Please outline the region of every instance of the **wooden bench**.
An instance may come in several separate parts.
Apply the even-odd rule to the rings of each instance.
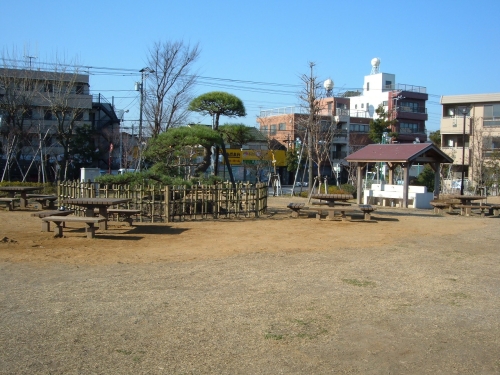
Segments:
[[[14,203],[20,201],[20,198],[14,197],[13,198],[9,197],[1,197],[0,200],[0,204],[5,204],[5,207],[6,205],[8,211],[12,211],[14,208]]]
[[[137,215],[141,213],[141,210],[137,209],[117,209],[111,208],[107,210],[108,214],[109,215],[113,215],[115,214],[119,216],[117,217],[122,217],[123,221],[128,223],[130,227],[131,226],[133,221],[132,217],[133,215]]]
[[[344,221],[347,219],[346,214],[346,212],[349,212],[358,211],[358,209],[353,207],[345,206],[339,206],[335,207],[322,207],[312,208],[318,211],[315,219],[320,220],[322,215],[325,210],[329,213],[327,215],[329,219],[334,219],[336,213],[340,212],[342,221]]]
[[[306,208],[304,203],[290,203],[286,206],[293,211],[292,213],[292,217],[296,218],[299,217],[300,211],[302,209],[308,209]]]
[[[448,209],[450,213],[453,209],[453,204],[451,203],[446,202],[442,201],[432,201],[431,200],[430,205],[434,207],[434,213],[438,214],[442,213],[444,209]]]
[[[55,207],[55,201],[58,199],[57,196],[53,195],[30,194],[27,194],[28,201],[29,200],[34,201],[40,203],[42,207],[43,208],[54,209]]]
[[[358,208],[363,212],[365,221],[370,221],[371,219],[371,214],[374,210],[375,212],[375,208],[370,205],[358,205]]]
[[[485,215],[485,211],[486,209],[490,210],[490,206],[486,205],[458,205],[455,207],[460,208],[461,212],[459,213],[463,216],[470,216],[472,213],[472,209],[479,209],[480,211],[480,215],[483,216]]]
[[[500,214],[500,204],[489,204],[488,206],[489,210],[489,214],[495,216],[499,216]]]
[[[47,211],[42,211],[36,212],[31,214],[32,217],[36,217],[40,218],[52,216],[66,216],[71,214],[75,212],[72,210],[45,210]],[[42,231],[50,231],[50,224],[49,222],[45,223],[42,222]],[[64,222],[63,225],[64,227]]]
[[[89,217],[67,216],[48,216],[42,218],[42,231],[48,231],[49,226],[47,225],[51,222],[54,222],[56,225],[56,237],[63,237],[63,228],[65,223],[67,222],[86,223],[86,230],[87,238],[95,238],[95,224],[99,224],[101,222],[107,220],[103,217]]]

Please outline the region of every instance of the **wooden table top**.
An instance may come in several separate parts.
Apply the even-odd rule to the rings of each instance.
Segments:
[[[453,195],[449,197],[453,199],[468,200],[479,200],[488,198],[486,196],[482,196],[464,195]]]
[[[311,198],[315,199],[328,200],[348,200],[353,199],[353,195],[349,194],[313,194],[312,193]]]
[[[43,187],[23,186],[2,186],[4,187],[0,187],[0,191],[22,192],[33,191],[41,190],[44,188]]]
[[[117,204],[130,202],[132,200],[128,198],[68,198],[63,200],[63,204],[86,205],[105,205],[107,206]]]

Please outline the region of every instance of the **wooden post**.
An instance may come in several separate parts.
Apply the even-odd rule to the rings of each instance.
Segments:
[[[260,188],[262,187],[258,186],[262,184],[256,184],[255,187],[255,217],[259,217],[260,215]]]
[[[363,189],[363,182],[362,184],[363,178],[363,167],[359,162],[357,165],[357,200],[356,198],[357,204],[361,204],[362,203],[361,198],[362,200],[362,195],[364,194]]]
[[[410,166],[408,163],[404,163],[406,164],[403,164],[404,184],[403,191],[403,206],[404,208],[408,208],[408,201],[409,181],[409,174]]]
[[[171,221],[170,218],[170,212],[171,198],[170,200],[171,194],[171,187],[167,185],[165,188],[165,201],[164,205],[165,209],[164,208],[165,212],[166,221],[167,223]]]

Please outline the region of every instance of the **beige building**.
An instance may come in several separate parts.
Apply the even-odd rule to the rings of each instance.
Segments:
[[[45,71],[33,69],[0,68],[0,168],[3,178],[34,180],[39,178],[41,168],[47,172],[48,180],[52,179],[62,166],[67,164],[79,174],[79,164],[74,162],[80,156],[72,154],[68,144],[78,128],[87,123],[97,135],[91,140],[92,148],[102,150],[97,162],[100,167],[108,169],[109,161],[118,165],[118,157],[112,158],[109,151],[111,142],[117,143],[120,122],[111,103],[100,95],[91,95],[88,74],[66,71]]]
[[[441,96],[442,114],[440,129],[442,150],[454,160],[449,176],[450,180],[455,182],[455,187],[459,189],[463,170],[464,174],[464,188],[471,187],[481,187],[484,183],[487,166],[495,152],[500,152],[500,93],[492,93],[490,94],[476,94],[445,96]]]

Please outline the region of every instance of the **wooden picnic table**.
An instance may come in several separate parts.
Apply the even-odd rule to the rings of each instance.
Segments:
[[[27,205],[27,199],[28,201],[27,194],[29,192],[38,191],[43,189],[43,187],[23,186],[2,186],[4,187],[0,187],[0,191],[4,191],[8,193],[10,197],[14,197],[16,193],[20,193],[20,208],[24,209]]]
[[[63,205],[70,205],[84,207],[85,209],[85,217],[94,217],[94,210],[98,208],[99,215],[105,218],[105,220],[99,223],[99,228],[105,230],[107,229],[108,215],[108,207],[119,204],[131,202],[131,199],[125,198],[68,198],[62,200]]]
[[[460,200],[462,205],[469,205],[475,200],[483,200],[487,198],[486,196],[482,196],[478,195],[477,196],[467,195],[452,195],[448,197],[450,198],[448,199],[456,199]]]
[[[332,206],[331,207],[335,206],[335,202],[345,202],[349,200],[353,199],[353,195],[349,194],[312,194],[311,197],[312,199],[316,199],[328,202],[328,206]]]

